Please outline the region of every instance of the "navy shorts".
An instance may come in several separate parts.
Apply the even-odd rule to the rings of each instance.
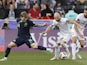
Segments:
[[[31,44],[34,43],[35,43],[33,39],[31,38],[33,37],[19,37],[14,40],[13,41],[18,47],[24,44],[25,44],[30,48],[31,48]]]

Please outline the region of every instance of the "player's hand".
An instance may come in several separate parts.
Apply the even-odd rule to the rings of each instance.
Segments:
[[[41,33],[42,36],[46,36],[47,34],[45,31]]]
[[[84,27],[82,26],[79,28],[84,29]]]

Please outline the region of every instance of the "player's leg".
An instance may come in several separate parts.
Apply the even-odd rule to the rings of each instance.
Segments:
[[[38,43],[31,43],[33,44],[27,43],[27,45],[30,49],[31,48],[42,50],[47,51],[52,53],[54,51],[50,48],[48,48],[38,45],[36,44]]]
[[[30,47],[36,49],[43,50],[51,52],[53,52],[53,50],[49,48],[44,47],[39,45],[36,44],[38,43],[35,43],[33,39],[31,37],[27,39],[26,42],[27,45],[30,49]]]
[[[80,37],[78,34],[78,39],[80,44],[77,43],[78,45],[76,52],[77,57],[80,59],[82,59],[81,55],[80,54],[81,48],[84,48],[84,43],[85,45],[84,38],[84,37]],[[80,31],[80,33],[84,36],[83,31]],[[79,47],[79,45],[80,45],[80,46]]]
[[[84,40],[79,40],[80,44],[81,45],[77,47],[76,54],[79,59],[83,59],[82,58],[80,54],[81,48],[85,47],[84,46]]]
[[[55,60],[59,59],[60,50],[61,46],[61,43],[59,42],[57,42],[57,46],[55,48],[54,53],[54,57],[49,60]]]
[[[54,50],[54,57],[49,60],[57,60],[59,57],[61,45],[61,40],[63,37],[61,33],[59,32],[57,35],[59,36],[55,47]]]
[[[72,60],[75,60],[76,58],[76,43],[77,39],[75,35],[73,38],[72,36],[72,42],[71,46],[72,56]]]
[[[81,47],[79,40],[77,38],[76,47],[76,53],[80,51],[79,50]]]
[[[22,45],[23,43],[24,45],[24,40],[21,38],[16,38],[18,39],[14,40],[9,44],[8,45],[7,50],[6,48],[4,59],[3,57],[0,61],[6,61],[9,54],[10,54],[11,48],[15,47],[16,45],[18,47]]]
[[[65,35],[64,35],[62,40],[61,41],[62,46],[64,47],[66,52],[68,56],[66,57],[69,58],[70,56],[70,51],[69,53],[68,43],[71,38],[71,35],[69,34]]]
[[[81,47],[82,48],[84,48],[84,44],[85,44],[84,40],[79,40]]]
[[[70,56],[70,54],[68,46],[66,41],[64,41],[63,43],[62,41],[62,46],[63,46],[67,54],[67,58],[71,57]]]
[[[17,45],[13,42],[10,42],[10,44],[8,44],[8,46],[5,52],[5,54],[4,58],[0,59],[0,61],[6,61],[9,54],[10,54],[11,48],[15,47]]]

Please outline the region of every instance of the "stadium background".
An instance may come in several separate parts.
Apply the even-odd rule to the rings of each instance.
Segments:
[[[69,12],[67,11],[73,10],[78,14],[83,12],[84,8],[86,8],[87,6],[87,1],[85,0],[47,0],[49,2],[42,2],[46,0],[44,0],[0,0],[0,59],[3,56],[5,49],[6,48],[8,43],[14,39],[15,39],[17,31],[17,24],[15,20],[17,18],[19,18],[21,12],[24,11],[28,12],[29,15],[29,10],[32,8],[35,3],[38,3],[40,9],[42,12],[41,4],[45,4],[49,5],[49,3],[54,5],[53,6],[52,10],[54,10],[56,10],[52,12],[54,13],[56,11],[57,5],[56,7],[56,3],[61,3],[61,6],[58,7],[58,11],[61,15],[61,16],[65,17],[65,15]],[[10,56],[8,61],[4,63],[2,62],[0,62],[0,65],[25,65],[23,64],[28,65],[48,65],[46,64],[51,65],[87,65],[87,61],[86,63],[87,57],[87,47],[83,49],[83,53],[82,51],[81,53],[83,57],[83,59],[81,60],[77,59],[76,61],[72,61],[71,59],[67,60],[59,60],[53,61],[53,62],[49,60],[53,55],[53,53],[43,52],[44,51],[36,52],[40,50],[29,49],[26,45],[24,45],[18,48],[17,47],[12,49],[12,52]],[[58,36],[55,35],[57,35],[56,33],[58,30],[53,31],[55,32],[51,31],[50,33],[43,37],[41,37],[40,42],[37,44],[42,45],[46,47],[53,47],[56,45],[54,44],[57,39]],[[47,28],[45,27],[41,28],[33,28],[33,30],[31,30],[31,33],[35,41],[37,42],[41,32],[45,30]],[[45,16],[44,18],[42,15],[40,19],[34,18],[36,19],[30,19],[32,20],[36,23],[40,23],[47,22],[49,26],[49,24],[52,23],[53,16],[52,18]],[[13,4],[14,5],[15,19],[11,20],[10,19],[8,16],[9,14],[8,11],[9,13],[9,8],[10,4]],[[5,22],[5,19],[8,17],[9,18],[9,22],[8,26],[9,28],[5,30],[6,29],[2,29],[2,27]],[[85,34],[85,42],[87,42],[87,27],[84,32]],[[20,1],[24,1],[22,3],[18,2]],[[70,45],[70,42],[69,43]]]

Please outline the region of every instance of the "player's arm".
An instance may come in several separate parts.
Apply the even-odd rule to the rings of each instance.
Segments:
[[[38,27],[42,27],[47,26],[47,23],[42,23],[44,24],[36,24],[33,26]]]
[[[34,27],[32,26],[37,27],[42,27],[47,26],[47,23],[40,24],[36,24],[32,22],[34,21],[29,21],[29,26]]]
[[[74,28],[76,32],[77,32],[80,37],[84,37],[84,35],[82,35],[79,31],[76,24],[75,26],[74,24]]]
[[[41,33],[43,34],[47,33],[52,29],[53,25],[51,25],[53,24],[49,25],[45,31]]]
[[[70,20],[67,21],[71,24],[75,24],[74,25],[79,27],[79,28],[83,29],[85,28],[78,23],[74,21]]]
[[[76,22],[72,21],[68,21],[72,24],[74,24],[74,28],[77,33],[78,33],[80,37],[83,37],[83,35],[79,32],[78,27],[82,29],[84,29],[84,27],[79,24],[75,21]]]

